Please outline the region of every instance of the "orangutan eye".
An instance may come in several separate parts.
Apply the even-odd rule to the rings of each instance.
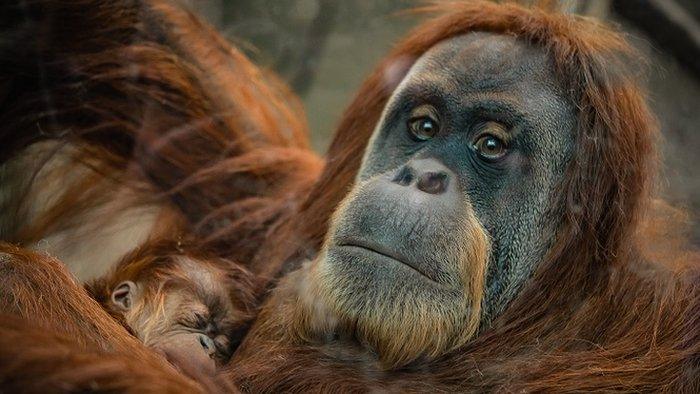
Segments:
[[[424,117],[416,119],[411,119],[409,122],[409,129],[412,136],[416,139],[420,141],[425,141],[430,139],[436,135],[438,130],[438,125],[436,121],[427,117]]]
[[[427,105],[422,105],[411,111],[411,116],[407,123],[408,131],[413,138],[418,141],[426,141],[434,137],[439,131],[439,122],[438,122],[435,109],[431,106]]]
[[[475,142],[474,146],[478,153],[482,156],[489,159],[496,159],[501,157],[506,153],[506,148],[504,142],[494,136],[490,135],[483,135]]]
[[[481,158],[492,161],[500,159],[509,151],[506,143],[500,136],[506,134],[504,127],[497,123],[493,122],[488,122],[483,126],[474,143],[473,144],[473,148]]]

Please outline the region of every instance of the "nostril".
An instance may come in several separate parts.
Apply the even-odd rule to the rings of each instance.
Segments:
[[[421,175],[416,185],[418,189],[424,192],[431,194],[441,194],[445,192],[449,183],[448,175],[444,172],[426,172]]]
[[[402,167],[400,171],[396,174],[392,180],[392,182],[396,183],[402,186],[406,186],[410,185],[413,181],[414,177],[414,171],[409,165]]]

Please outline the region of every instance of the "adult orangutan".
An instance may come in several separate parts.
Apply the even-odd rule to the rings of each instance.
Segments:
[[[257,320],[230,363],[226,376],[246,392],[347,390],[430,391],[696,391],[700,386],[700,295],[697,256],[683,253],[662,237],[649,238],[661,225],[660,205],[650,199],[657,129],[629,64],[637,59],[620,36],[591,21],[518,7],[479,2],[445,2],[423,9],[438,15],[409,34],[366,81],[342,119],[322,173],[302,204],[279,214],[269,227],[248,265],[258,275],[273,276],[283,262],[284,275],[264,303]],[[65,316],[65,325],[78,324]],[[75,345],[75,354],[88,351]]]
[[[655,124],[628,64],[636,59],[622,37],[588,20],[481,2],[450,2],[425,8],[439,14],[409,34],[365,82],[341,122],[326,167],[293,229],[319,248],[319,253],[279,282],[231,364],[230,374],[249,391],[322,391],[340,387],[350,390],[429,391],[569,391],[573,390],[696,391],[700,386],[700,295],[697,256],[649,255],[642,228],[660,224],[643,211],[656,209],[649,198],[656,134]],[[355,182],[347,196],[339,186]],[[321,220],[330,217],[328,230]]]

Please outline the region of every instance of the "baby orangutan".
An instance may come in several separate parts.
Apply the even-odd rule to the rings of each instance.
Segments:
[[[87,291],[113,316],[146,345],[161,353],[174,365],[189,375],[212,375],[217,367],[226,362],[240,341],[242,333],[248,326],[254,306],[254,286],[249,273],[237,264],[218,258],[214,258],[173,247],[163,242],[142,247],[124,258],[111,273],[86,285]],[[173,249],[182,253],[172,254]]]

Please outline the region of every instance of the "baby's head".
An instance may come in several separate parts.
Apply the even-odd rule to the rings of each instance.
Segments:
[[[194,373],[213,373],[217,366],[226,362],[238,343],[251,318],[254,303],[253,284],[249,273],[231,261],[192,254],[188,251],[177,254],[171,252],[176,249],[163,244],[141,248],[124,259],[112,273],[87,285],[87,289],[100,304],[146,345],[164,354],[166,358],[179,368]]]

